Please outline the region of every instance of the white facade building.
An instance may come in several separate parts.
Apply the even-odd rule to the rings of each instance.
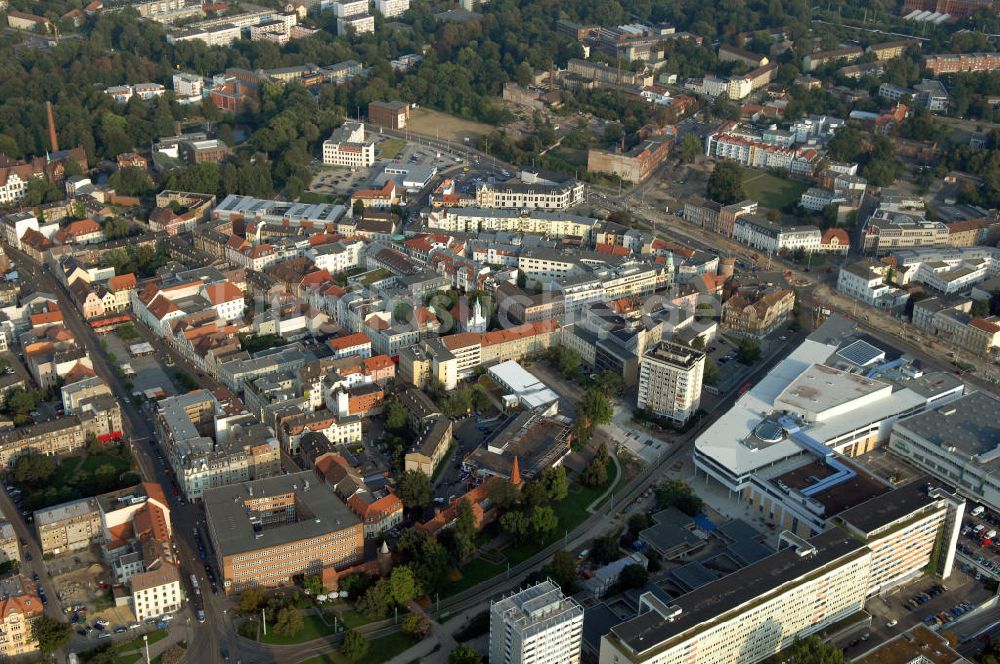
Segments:
[[[398,16],[403,14],[410,8],[410,0],[376,0],[376,7],[379,13],[388,18]]]
[[[374,32],[374,17],[368,13],[348,16],[338,17],[337,22],[339,36],[347,36],[351,29],[357,34],[371,33]]]
[[[336,17],[343,17],[354,16],[367,13],[369,6],[369,0],[339,0],[333,3],[334,10]]]
[[[795,641],[860,611],[864,606],[871,569],[871,553],[864,545],[837,528],[809,540],[787,537],[791,546],[746,568],[680,596],[667,605],[648,592],[640,596],[643,609],[637,617],[615,626],[601,640],[599,664],[673,664],[677,662],[735,662],[751,664],[761,661],[789,646]]]
[[[744,215],[735,219],[733,227],[733,238],[746,245],[770,254],[776,254],[783,250],[794,251],[801,249],[808,253],[819,251],[822,237],[822,232],[816,226],[801,226],[787,227],[780,224],[751,215]]]
[[[164,563],[155,570],[135,574],[130,580],[132,592],[133,607],[137,620],[141,622],[149,618],[159,617],[178,610],[181,606],[183,595],[181,590],[180,575],[177,567],[168,563]]]
[[[904,305],[909,296],[907,291],[885,283],[885,277],[887,273],[887,266],[869,261],[861,261],[841,267],[838,276],[837,290],[849,296],[866,304],[882,309],[891,309]]]
[[[492,603],[490,610],[490,662],[494,664],[579,664],[582,642],[583,608],[572,599],[565,597],[559,587],[549,579]]]
[[[193,98],[200,99],[202,96],[205,82],[203,77],[197,75],[184,72],[174,73],[172,79],[172,83],[176,98],[181,99],[186,99]]]
[[[705,353],[678,343],[664,341],[644,355],[641,361],[637,402],[637,407],[641,409],[647,408],[657,415],[669,418],[682,426],[696,412],[700,404],[705,358]]]
[[[330,138],[324,141],[322,151],[323,163],[327,165],[342,166],[354,169],[371,167],[375,161],[375,143],[373,139],[366,140],[364,123],[355,121],[348,121],[334,131]]]
[[[18,249],[22,247],[20,239],[28,229],[39,231],[38,219],[33,214],[26,212],[19,212],[7,215],[3,219],[3,226],[6,240],[8,244]],[[0,203],[8,202],[5,196],[3,195],[5,187],[0,187]],[[7,185],[11,184],[9,177]]]

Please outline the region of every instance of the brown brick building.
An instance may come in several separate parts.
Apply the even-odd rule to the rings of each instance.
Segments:
[[[320,574],[327,568],[341,569],[361,562],[364,554],[364,530],[361,521],[337,496],[331,487],[318,479],[312,471],[305,471],[208,490],[204,496],[208,529],[222,574],[224,590],[228,593],[239,592],[249,587],[273,587],[291,584],[294,576]]]
[[[373,101],[369,103],[368,112],[369,122],[375,125],[397,129],[402,129],[406,127],[409,116],[410,105],[400,101],[385,102],[377,101]]]

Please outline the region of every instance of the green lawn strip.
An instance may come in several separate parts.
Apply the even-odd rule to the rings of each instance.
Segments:
[[[356,662],[347,659],[337,652],[328,653],[304,660],[299,664],[381,664],[403,652],[413,645],[413,641],[408,637],[399,633],[371,640],[369,650],[365,656]]]
[[[123,653],[143,648],[145,644],[142,638],[140,637],[127,642],[126,642],[118,646],[118,650]],[[167,631],[163,629],[148,633],[148,643],[151,645],[164,638],[167,636]]]
[[[376,621],[377,619],[372,619],[367,617],[352,608],[343,612],[341,618],[342,624],[349,629],[353,629]]]
[[[441,597],[447,597],[467,589],[506,571],[507,567],[506,563],[502,564],[493,563],[478,557],[469,561],[461,568],[462,578],[455,581],[446,581]]]
[[[395,159],[406,146],[406,141],[394,137],[383,142],[381,146],[382,155],[384,159]]]
[[[137,652],[123,655],[119,655],[116,659],[116,664],[134,664],[144,658],[144,654]]]
[[[273,631],[269,630],[267,635],[261,635],[260,642],[272,645],[287,645],[300,643],[316,639],[333,633],[333,625],[328,625],[318,616],[314,614],[307,614],[303,616],[303,628],[293,636],[276,635]]]

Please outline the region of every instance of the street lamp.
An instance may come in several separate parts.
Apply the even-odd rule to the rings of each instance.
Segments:
[[[148,634],[144,634],[143,637],[145,648],[147,664],[151,664],[150,655],[148,645]]]

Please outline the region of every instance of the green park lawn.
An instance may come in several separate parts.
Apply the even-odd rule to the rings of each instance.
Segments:
[[[285,636],[276,634],[270,630],[267,635],[261,635],[260,642],[272,645],[287,645],[300,643],[323,637],[333,633],[333,625],[328,625],[318,616],[314,614],[303,615],[303,627],[299,632],[292,636]]]
[[[354,609],[351,609],[343,612],[342,617],[343,624],[350,630],[375,621],[365,616]]]
[[[407,650],[413,643],[410,638],[400,633],[396,633],[370,641],[369,651],[365,656],[356,662],[352,662],[337,652],[326,653],[303,661],[299,664],[381,664]]]
[[[805,183],[799,182],[754,169],[743,169],[742,187],[747,197],[757,201],[761,206],[780,210],[800,200],[801,195],[809,186]]]

